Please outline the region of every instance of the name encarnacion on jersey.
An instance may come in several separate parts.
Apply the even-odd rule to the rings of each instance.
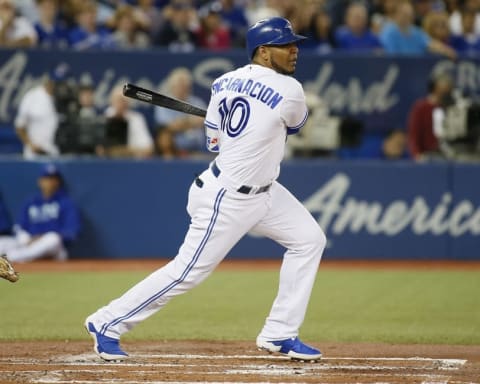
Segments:
[[[251,96],[265,104],[272,109],[276,107],[283,98],[284,97],[270,87],[265,85],[260,82],[249,79],[231,78],[223,78],[212,84],[212,95],[222,91],[231,91]]]

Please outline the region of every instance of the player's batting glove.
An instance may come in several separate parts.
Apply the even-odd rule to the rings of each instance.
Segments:
[[[16,282],[19,278],[19,276],[10,263],[4,255],[3,255],[1,256],[0,257],[0,278],[3,278],[10,281],[11,282]]]

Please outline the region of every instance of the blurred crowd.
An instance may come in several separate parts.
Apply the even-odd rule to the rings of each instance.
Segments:
[[[302,47],[322,54],[334,51],[363,51],[393,53],[397,54],[433,51],[454,58],[457,54],[476,53],[480,48],[480,0],[472,0],[266,0],[97,0],[0,0],[0,46],[11,47],[34,47],[82,50],[93,49],[143,49],[155,47],[163,47],[175,52],[188,52],[196,49],[221,50],[244,46],[244,36],[248,26],[265,17],[282,16],[290,19],[296,31],[310,38]]]

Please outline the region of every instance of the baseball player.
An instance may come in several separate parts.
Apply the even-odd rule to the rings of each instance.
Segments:
[[[193,181],[189,191],[187,210],[191,218],[191,223],[183,243],[174,259],[133,287],[122,296],[86,318],[85,326],[93,338],[95,352],[104,360],[123,360],[127,355],[119,345],[120,336],[162,308],[173,297],[187,291],[202,282],[214,269],[237,242],[249,231],[271,238],[286,248],[280,272],[279,291],[264,325],[256,341],[257,346],[270,352],[278,352],[296,359],[317,360],[322,356],[320,351],[301,342],[298,337],[299,329],[303,321],[318,267],[326,242],[325,235],[308,211],[288,190],[276,181],[285,146],[286,135],[297,133],[307,120],[307,109],[302,85],[289,75],[294,74],[298,53],[297,43],[305,38],[294,33],[288,20],[278,17],[261,20],[249,29],[247,35],[247,50],[251,63],[218,78],[212,83],[210,100],[205,121],[208,148],[219,154],[206,170]]]
[[[5,253],[6,258],[11,262],[26,262],[45,257],[52,257],[57,260],[66,260],[68,256],[67,246],[78,237],[80,226],[80,220],[77,208],[65,190],[62,175],[54,164],[47,164],[42,167],[38,180],[39,193],[36,194],[25,203],[16,226],[15,243],[6,248],[0,237],[0,253]]]

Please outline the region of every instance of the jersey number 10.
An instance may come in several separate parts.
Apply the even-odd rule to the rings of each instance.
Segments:
[[[241,97],[237,97],[232,100],[229,107],[227,104],[227,98],[222,99],[220,102],[219,110],[221,117],[221,130],[227,133],[231,137],[235,137],[239,135],[247,125],[250,115],[250,106],[248,102],[245,98]]]

